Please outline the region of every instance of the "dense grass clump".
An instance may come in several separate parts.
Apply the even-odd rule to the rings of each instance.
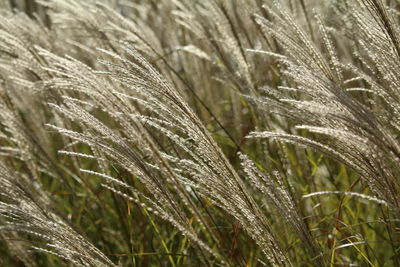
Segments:
[[[162,0],[100,0],[2,0],[0,4],[0,266],[400,266],[400,3],[396,0]]]

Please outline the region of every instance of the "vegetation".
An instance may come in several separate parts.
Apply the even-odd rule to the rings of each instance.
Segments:
[[[400,2],[396,0],[200,0],[86,0],[2,0],[0,7],[0,266],[400,266],[400,60]]]

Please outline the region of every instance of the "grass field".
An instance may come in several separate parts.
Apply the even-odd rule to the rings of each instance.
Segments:
[[[400,0],[97,0],[0,0],[0,266],[325,266],[400,266]]]

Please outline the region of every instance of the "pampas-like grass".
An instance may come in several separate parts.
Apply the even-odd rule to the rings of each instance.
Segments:
[[[396,1],[369,0],[321,1],[285,0],[277,1],[237,0],[95,1],[61,0],[11,1],[0,2],[0,238],[1,263],[5,266],[58,266],[62,265],[103,266],[374,266],[399,264],[398,220],[400,215],[399,182],[400,143],[398,138],[400,126],[399,9]]]

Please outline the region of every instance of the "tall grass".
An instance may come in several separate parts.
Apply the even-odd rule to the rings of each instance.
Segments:
[[[137,0],[133,1],[25,0],[0,1],[0,265],[5,266],[362,266],[399,266],[400,172],[400,38],[398,1],[368,0],[285,0],[277,1],[241,0]]]

